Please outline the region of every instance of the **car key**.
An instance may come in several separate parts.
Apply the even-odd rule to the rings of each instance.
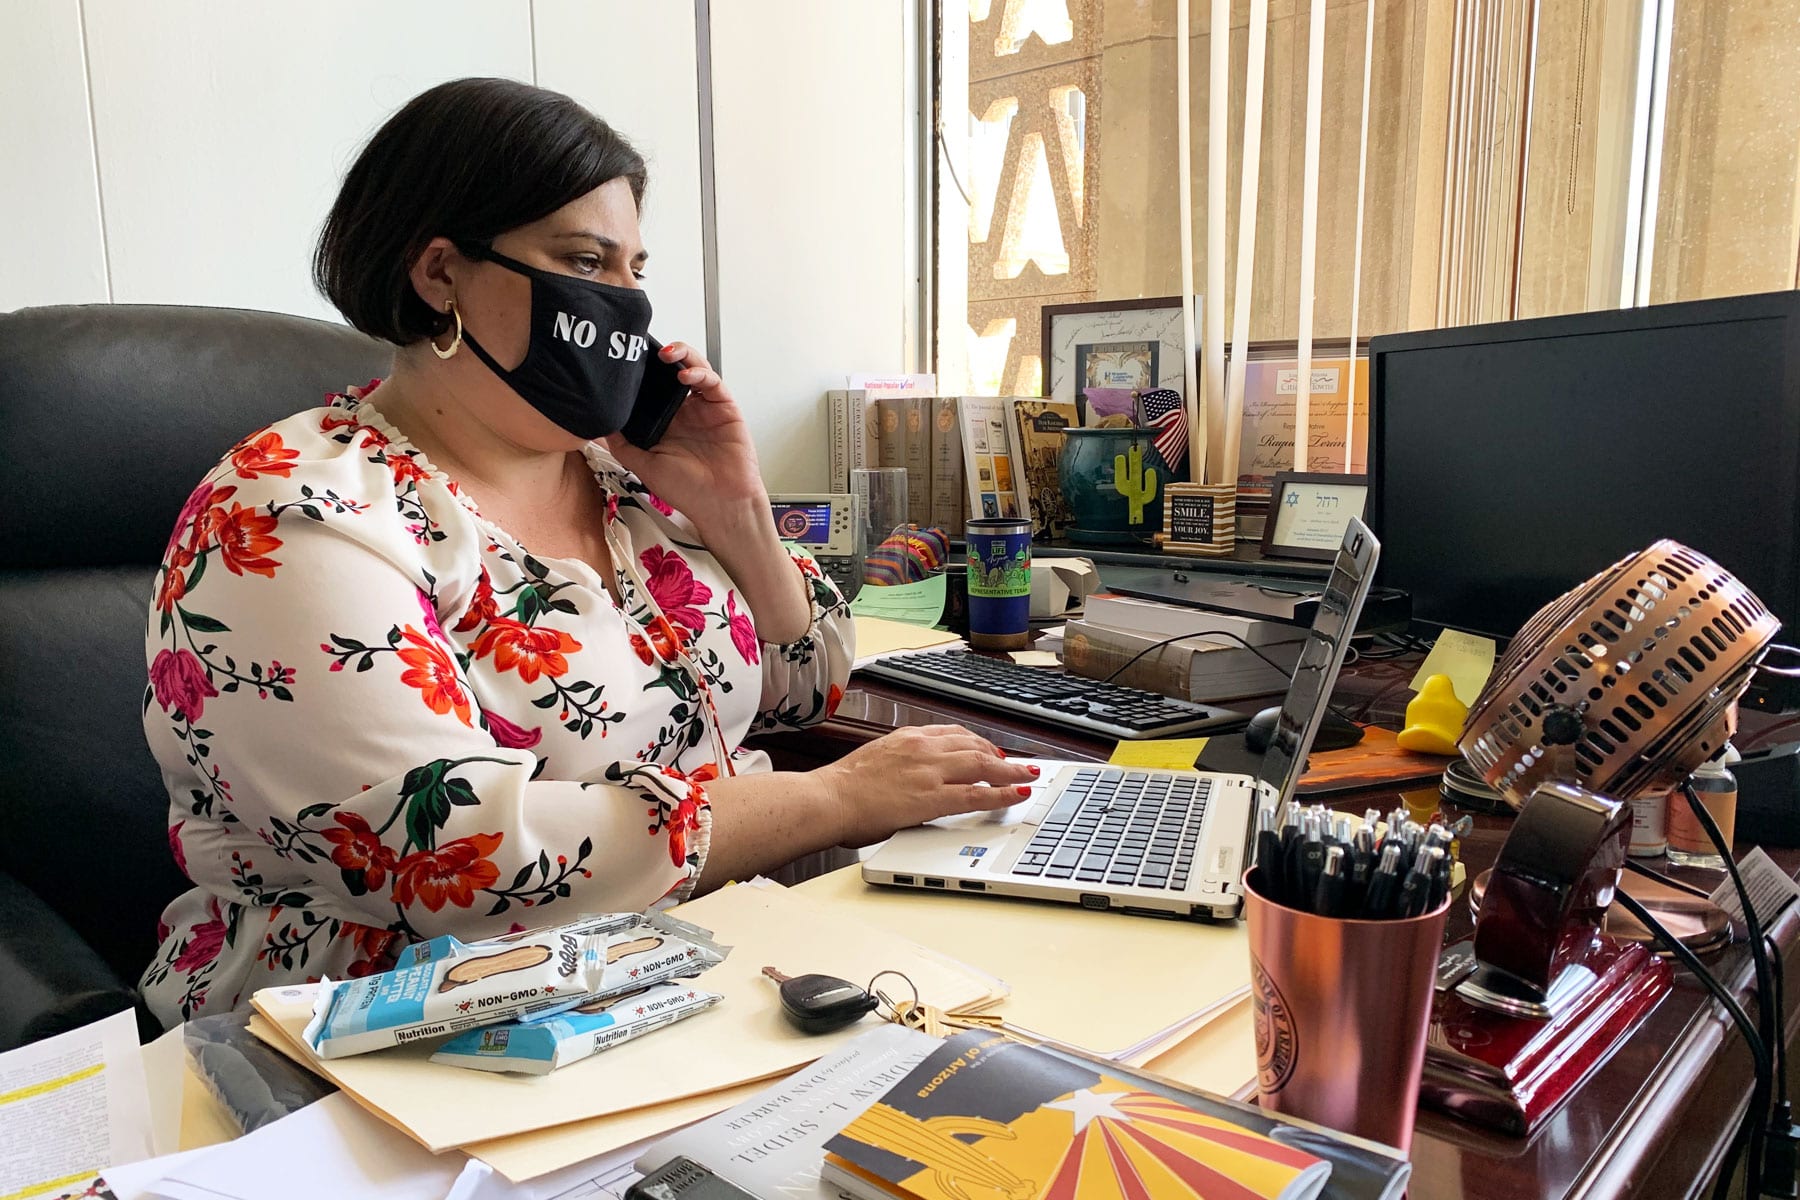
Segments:
[[[764,967],[762,974],[777,982],[783,1011],[790,1021],[803,1032],[819,1034],[832,1032],[852,1024],[877,1008],[880,1000],[867,990],[840,978],[817,974],[789,977],[773,967]]]

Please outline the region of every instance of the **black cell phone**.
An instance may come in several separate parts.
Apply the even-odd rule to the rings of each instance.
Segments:
[[[630,443],[642,449],[649,449],[660,441],[677,412],[690,393],[690,389],[678,379],[681,365],[666,362],[660,358],[661,343],[650,337],[648,356],[642,381],[630,416],[621,432]]]

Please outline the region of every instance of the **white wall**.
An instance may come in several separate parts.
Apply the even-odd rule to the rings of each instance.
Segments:
[[[0,311],[28,304],[84,303],[108,300],[100,215],[89,121],[81,24],[76,0],[10,0],[0,19]]]
[[[653,329],[659,339],[706,346],[700,198],[700,150],[693,5],[672,0],[643,3],[639,0],[533,0],[538,85],[565,92],[626,134],[648,162],[650,178],[642,220],[644,243],[651,256],[644,282],[654,309]]]
[[[0,307],[102,301],[244,306],[333,318],[309,280],[311,247],[345,168],[372,130],[405,100],[439,81],[474,74],[514,77],[567,92],[626,132],[650,160],[652,176],[644,223],[657,335],[705,345],[698,88],[694,4],[673,0],[316,0],[301,6],[262,0],[3,0],[0,4]],[[918,0],[714,0],[711,6],[720,334],[713,351],[750,414],[771,488],[817,491],[826,479],[821,393],[850,371],[910,369],[915,323],[911,110]]]
[[[342,177],[358,149],[384,118],[413,95],[443,80],[470,75],[533,76],[527,0],[384,0],[309,0],[304,9],[238,0],[85,0],[96,135],[115,301],[259,307],[323,317],[333,312],[309,280],[311,248]]]
[[[767,480],[785,490],[824,491],[827,476],[822,394],[852,372],[910,370],[906,357],[913,274],[907,232],[914,207],[908,188],[907,46],[916,0],[782,0],[778,3],[715,0],[712,9],[716,188],[719,199],[719,304],[724,374],[749,412]]]

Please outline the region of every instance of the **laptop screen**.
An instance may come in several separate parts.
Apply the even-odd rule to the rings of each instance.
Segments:
[[[1360,520],[1351,519],[1319,603],[1313,625],[1302,648],[1279,717],[1277,727],[1258,773],[1258,781],[1274,790],[1282,807],[1291,799],[1346,655],[1361,609],[1370,590],[1380,547],[1376,538]]]

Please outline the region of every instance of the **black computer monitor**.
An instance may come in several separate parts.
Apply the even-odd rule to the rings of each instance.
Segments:
[[[1800,616],[1800,291],[1377,337],[1371,341],[1370,524],[1384,544],[1379,583],[1410,592],[1415,623],[1509,638],[1542,605],[1620,558],[1665,536],[1687,543],[1737,574],[1791,629]]]

